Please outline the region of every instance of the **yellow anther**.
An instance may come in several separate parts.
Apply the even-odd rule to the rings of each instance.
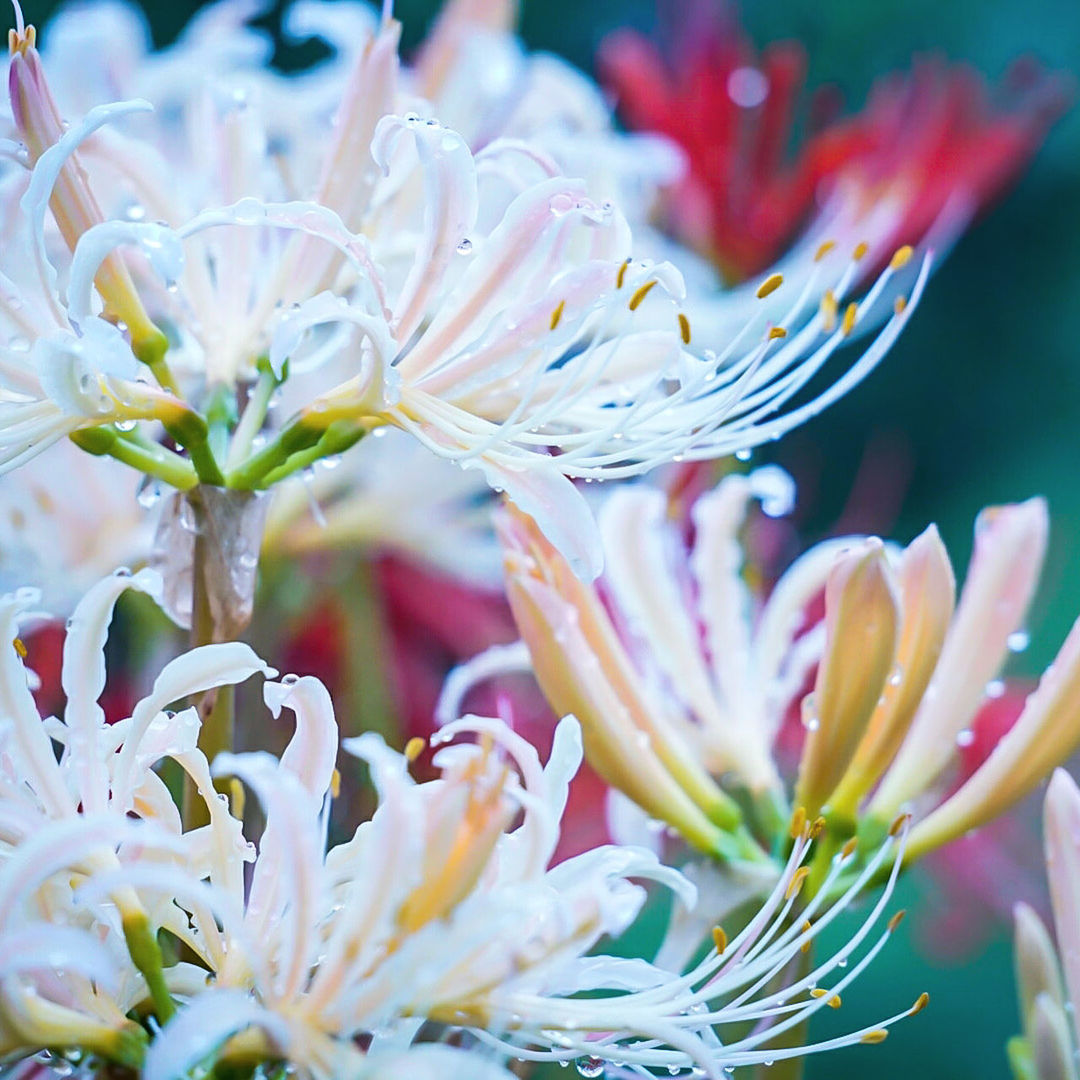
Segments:
[[[812,940],[808,938],[800,947],[800,951],[803,953],[808,953],[812,947]],[[812,928],[812,923],[807,919],[803,924],[800,931],[801,934],[807,934]]]
[[[889,836],[894,837],[899,835],[911,818],[910,813],[902,813],[891,824],[889,830]]]
[[[838,303],[834,293],[830,288],[823,294],[820,305],[820,308],[823,319],[823,328],[826,332],[831,333],[835,329],[838,311]]]
[[[832,1008],[839,1009],[842,1003],[840,995],[832,995],[828,1000],[827,1005]],[[810,992],[812,997],[820,999],[830,992],[825,988],[815,987]]]
[[[683,312],[678,313],[678,322],[680,330],[681,339],[685,345],[689,345],[691,340],[691,333],[689,321],[687,317]]]
[[[818,999],[826,995],[828,992],[825,988],[817,987],[813,987],[810,991],[811,997]]]
[[[787,329],[777,326],[770,328],[768,335],[769,340],[784,339],[787,335]]]
[[[36,44],[36,28],[32,24],[26,26],[21,32],[16,28],[9,29],[9,51],[12,56],[18,53],[24,53],[29,49],[34,48]]]
[[[892,916],[887,924],[887,928],[890,933],[896,930],[906,916],[906,909],[901,909]]]
[[[930,999],[928,992],[923,992],[918,997],[910,1010],[910,1014],[914,1015],[920,1012],[927,1007]]]
[[[717,951],[718,955],[723,955],[728,943],[727,935],[721,926],[715,926],[712,931],[712,936],[715,947]]]
[[[789,825],[789,836],[793,839],[797,839],[802,833],[806,823],[806,812],[804,808],[800,806],[793,811]]]
[[[858,261],[865,257],[869,250],[869,244],[864,241],[858,244],[855,248],[852,256],[855,261]]]
[[[617,273],[616,280],[616,288],[619,289],[623,288],[626,273],[630,265],[631,261],[628,257],[621,265]]]
[[[550,323],[550,328],[553,332],[557,328],[561,320],[565,307],[566,302],[562,299],[552,313]]]
[[[340,796],[341,786],[341,773],[336,767],[331,774],[330,785],[330,793],[332,798],[336,799]]]
[[[894,302],[894,310],[895,314],[899,315],[906,309],[908,301],[906,297],[902,296],[898,296]]]
[[[826,828],[826,820],[823,816],[819,816],[811,823],[809,835],[811,839],[817,839]]]
[[[884,1041],[888,1035],[888,1030],[883,1028],[879,1028],[867,1032],[861,1036],[860,1041],[867,1044],[878,1044]]]
[[[795,896],[801,889],[810,872],[810,867],[802,866],[797,869],[793,875],[789,883],[785,892],[785,899],[788,900]]]
[[[836,247],[836,241],[829,240],[822,243],[818,248],[814,257],[814,262],[819,262]]]
[[[423,751],[426,745],[425,739],[419,736],[413,736],[407,742],[404,751],[406,759],[410,764],[414,762]]]
[[[757,290],[756,294],[757,298],[762,299],[766,297],[778,289],[783,282],[783,275],[779,273],[774,273],[767,278],[762,283]]]
[[[858,842],[856,837],[850,837],[841,850],[841,854],[844,859],[849,858],[856,850]]]
[[[834,995],[828,1000],[827,1004],[830,1008],[839,1009],[842,1004],[842,999],[840,995]]]
[[[242,821],[244,816],[245,802],[246,797],[244,787],[241,781],[235,777],[231,777],[228,782],[229,792],[229,801],[230,811],[233,817]]]
[[[23,641],[18,637],[13,638],[13,645],[16,652],[21,659],[26,659],[28,655],[28,651]]]
[[[897,249],[890,262],[890,268],[895,271],[904,267],[911,259],[914,253],[912,245],[905,245]]]
[[[630,311],[634,311],[638,308],[650,291],[654,288],[657,283],[655,278],[638,287],[631,297],[628,306]]]
[[[841,324],[841,332],[845,337],[850,335],[854,327],[857,315],[858,307],[857,302],[851,302],[845,310]]]

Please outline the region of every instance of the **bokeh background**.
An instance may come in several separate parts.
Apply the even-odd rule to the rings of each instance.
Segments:
[[[1043,587],[1030,622],[1033,646],[1015,660],[1016,674],[1032,676],[1050,660],[1080,606],[1080,108],[1062,118],[1019,186],[962,240],[941,268],[909,329],[883,365],[858,391],[770,452],[800,477],[807,500],[806,535],[827,531],[844,513],[853,485],[896,538],[907,541],[930,520],[937,522],[960,567],[968,557],[973,517],[984,504],[1042,494],[1050,500],[1054,530]],[[1007,926],[967,934],[979,915],[948,903],[938,884],[924,875],[904,883],[902,900],[914,913],[886,953],[845,997],[844,1022],[854,1027],[887,1014],[929,989],[932,1011],[896,1028],[884,1046],[846,1051],[813,1061],[807,1073],[818,1080],[864,1077],[871,1068],[877,1080],[907,1080],[915,1069],[924,1080],[1006,1077],[1003,1042],[1017,1027]],[[1053,68],[1080,73],[1080,6],[1073,0],[885,0],[857,5],[849,0],[774,0],[743,5],[742,18],[756,42],[798,38],[809,52],[809,85],[836,84],[851,107],[860,104],[873,80],[927,52],[966,62],[995,79],[1018,54],[1031,53]],[[655,27],[655,0],[523,0],[522,33],[530,47],[555,51],[588,71],[603,34],[618,26]],[[194,0],[141,0],[159,45],[170,41],[199,4]],[[397,0],[396,11],[406,26],[406,44],[417,40],[436,6],[435,0]],[[1025,894],[1041,903],[1042,877],[1002,871],[1001,895]],[[46,27],[52,3],[26,0],[26,16]],[[287,65],[315,58],[293,52],[281,56]],[[1036,843],[1035,814],[1028,812],[1031,850]]]

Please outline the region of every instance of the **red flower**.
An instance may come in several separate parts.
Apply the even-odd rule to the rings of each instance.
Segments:
[[[602,77],[617,95],[622,116],[630,127],[664,134],[681,147],[687,157],[687,176],[665,199],[662,222],[676,237],[709,255],[729,280],[740,281],[770,265],[840,185],[861,207],[886,196],[899,201],[894,225],[877,250],[885,252],[923,240],[947,208],[954,227],[997,196],[1018,176],[1071,96],[1067,80],[1028,61],[1019,62],[993,94],[974,70],[933,60],[917,61],[910,72],[888,76],[876,85],[861,113],[838,119],[825,90],[810,103],[806,137],[789,153],[805,92],[806,51],[794,41],[771,43],[758,54],[727,6],[708,18],[694,12],[684,18],[680,45],[667,57],[648,38],[630,31],[619,31],[606,39],[599,58]]]

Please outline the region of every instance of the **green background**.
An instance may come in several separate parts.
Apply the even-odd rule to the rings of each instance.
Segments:
[[[881,368],[856,392],[775,449],[776,458],[795,466],[812,459],[822,471],[809,522],[809,532],[826,530],[841,510],[866,445],[881,433],[907,447],[913,469],[894,535],[906,541],[931,520],[937,522],[959,567],[967,561],[973,516],[985,504],[1043,494],[1049,498],[1054,523],[1044,585],[1030,623],[1033,646],[1016,661],[1017,672],[1033,675],[1050,660],[1080,608],[1080,430],[1080,247],[1076,240],[1080,208],[1080,110],[1074,108],[1057,126],[1018,188],[962,240],[935,278],[909,329]],[[809,50],[811,84],[836,83],[852,105],[861,101],[874,78],[929,50],[966,61],[996,78],[1017,54],[1031,51],[1052,67],[1080,73],[1080,4],[1072,0],[884,0],[860,4],[847,0],[776,0],[746,6],[743,16],[758,44],[779,37],[798,37]],[[897,1027],[885,1045],[840,1052],[813,1061],[808,1075],[819,1080],[843,1080],[873,1073],[876,1079],[957,1080],[1006,1076],[1003,1042],[1017,1025],[1006,931],[969,956],[948,959],[917,951],[918,917],[906,924],[896,940],[844,1000],[843,1020],[853,1026],[885,1016],[927,988],[933,997],[930,1011]],[[621,24],[652,25],[654,0],[524,0],[522,30],[530,46],[557,51],[587,69],[603,33]],[[197,3],[144,1],[158,43],[170,41]],[[430,0],[399,0],[395,8],[413,42],[436,5]],[[917,880],[906,883],[904,900],[926,917],[931,898],[915,895],[923,888]],[[44,23],[53,5],[28,0],[27,18]]]

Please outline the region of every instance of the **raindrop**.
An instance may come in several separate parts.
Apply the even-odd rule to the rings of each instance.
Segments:
[[[137,426],[137,421],[133,420],[119,420],[114,424],[117,430],[124,433],[133,431]]]
[[[742,462],[746,462],[750,460],[752,456],[752,450],[748,448],[742,448],[744,449],[737,450],[735,454],[736,459]]]
[[[957,733],[956,741],[957,747],[966,748],[974,743],[975,735],[973,730],[966,728]]]
[[[1003,696],[1006,690],[1004,680],[996,679],[988,683],[985,688],[986,697],[993,699],[997,699]]]
[[[335,470],[341,463],[341,455],[332,455],[321,459],[320,463],[323,469],[328,470]]]
[[[114,572],[114,576],[120,578],[128,578],[132,577],[132,572],[130,568],[126,566],[120,566]]]
[[[1027,649],[1030,642],[1030,636],[1028,632],[1024,630],[1018,630],[1008,636],[1007,643],[1009,650],[1015,653],[1023,652]]]
[[[584,1077],[589,1078],[597,1078],[603,1076],[604,1072],[604,1061],[594,1056],[589,1056],[584,1058],[579,1059],[576,1066],[579,1074]]]
[[[473,248],[473,244],[471,240],[467,238],[461,240],[456,249],[459,254],[466,255],[472,252]]]
[[[152,478],[146,475],[140,483],[136,495],[136,502],[144,509],[150,509],[157,504],[161,497],[160,483]]]
[[[300,681],[300,676],[293,674],[285,674],[281,680],[282,684],[288,686],[296,685]]]

